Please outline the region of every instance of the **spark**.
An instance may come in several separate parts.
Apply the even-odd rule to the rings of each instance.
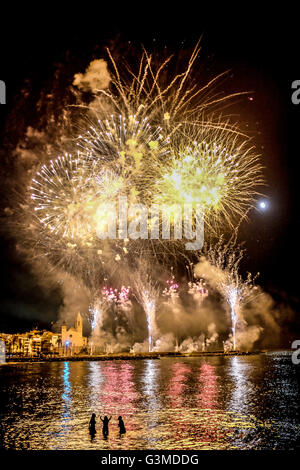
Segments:
[[[235,226],[244,218],[258,195],[257,189],[263,182],[259,157],[237,125],[224,120],[219,109],[241,92],[223,95],[217,90],[225,72],[198,86],[194,69],[199,50],[199,42],[179,74],[169,73],[172,56],[158,60],[144,49],[136,70],[125,67],[114,58],[109,50],[111,87],[98,91],[91,106],[79,105],[84,117],[78,124],[81,133],[73,136],[74,146],[71,153],[51,160],[38,168],[30,186],[30,194],[26,193],[18,207],[20,234],[24,248],[36,257],[47,259],[54,268],[62,269],[82,280],[89,287],[96,289],[102,285],[106,271],[122,270],[125,265],[135,263],[136,253],[142,253],[150,260],[156,259],[165,265],[183,260],[184,241],[175,239],[167,240],[99,240],[96,230],[105,223],[99,207],[103,203],[116,201],[119,195],[126,195],[129,203],[142,203],[149,207],[153,204],[199,204],[203,207],[207,233]]]
[[[148,335],[148,348],[149,352],[152,352],[155,340],[158,333],[155,316],[157,303],[159,296],[159,289],[156,283],[151,276],[151,272],[150,267],[146,261],[139,260],[137,270],[133,277],[134,289],[134,294],[136,298],[140,304],[143,308],[146,315]]]
[[[207,232],[217,232],[218,227],[224,229],[226,225],[233,227],[249,210],[254,205],[258,192],[258,187],[264,183],[261,174],[262,169],[258,156],[249,144],[248,139],[238,134],[224,129],[224,125],[203,121],[201,125],[189,125],[180,130],[173,139],[171,156],[161,168],[160,177],[156,184],[156,191],[155,202],[160,204],[177,205],[192,204],[193,206],[200,205],[204,213]]]
[[[233,345],[234,351],[237,345],[236,338],[236,330],[238,322],[240,318],[241,310],[245,304],[258,295],[257,287],[253,284],[259,273],[253,276],[249,272],[244,280],[239,272],[239,266],[244,254],[244,250],[237,246],[234,240],[225,244],[222,236],[219,241],[215,245],[207,246],[204,255],[212,267],[216,268],[213,275],[215,284],[217,289],[224,297],[229,307],[230,311]]]

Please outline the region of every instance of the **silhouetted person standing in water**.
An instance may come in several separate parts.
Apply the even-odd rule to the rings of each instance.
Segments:
[[[103,424],[103,430],[102,428],[103,434],[104,438],[105,436],[106,438],[109,433],[109,429],[108,427],[109,421],[110,421],[112,417],[111,417],[108,419],[107,415],[106,417],[105,415],[103,420],[100,415],[100,418]]]
[[[120,435],[125,434],[126,432],[126,430],[123,419],[122,420],[122,416],[119,416],[118,418],[119,424],[118,424],[120,431]]]
[[[97,434],[96,433],[96,415],[97,414],[93,413],[89,423],[89,431],[91,435]]]

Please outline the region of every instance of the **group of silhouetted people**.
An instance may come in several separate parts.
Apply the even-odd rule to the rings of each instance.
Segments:
[[[100,418],[102,422],[102,429],[103,435],[106,439],[109,433],[109,423],[112,417],[111,415],[109,419],[106,415],[103,419],[102,419],[101,415]],[[89,423],[89,430],[91,435],[97,434],[96,433],[96,415],[97,414],[93,413]],[[120,435],[122,435],[126,433],[126,429],[121,415],[118,418],[118,423]]]

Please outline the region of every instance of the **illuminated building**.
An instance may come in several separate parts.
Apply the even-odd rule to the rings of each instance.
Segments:
[[[80,313],[78,313],[75,326],[68,329],[65,323],[61,326],[61,338],[62,346],[64,353],[77,353],[81,352],[81,350],[87,346],[87,338],[83,336],[82,318]]]
[[[5,350],[7,355],[31,357],[38,357],[41,355],[48,355],[59,354],[61,351],[61,335],[46,331],[32,330],[32,331],[19,334],[8,334],[0,333],[0,339],[5,345]]]

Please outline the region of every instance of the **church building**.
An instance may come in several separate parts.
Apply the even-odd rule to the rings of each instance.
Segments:
[[[67,329],[65,322],[61,328],[61,335],[62,347],[73,351],[80,352],[81,349],[87,345],[87,338],[83,336],[82,316],[78,312],[75,327],[70,327],[72,328]]]

